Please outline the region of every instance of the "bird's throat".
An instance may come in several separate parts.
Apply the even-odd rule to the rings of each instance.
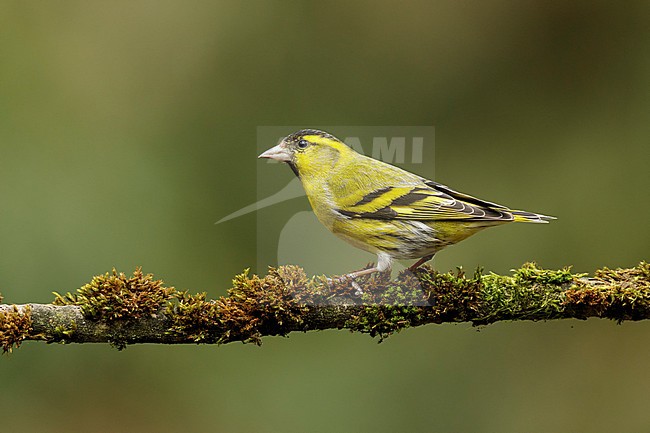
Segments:
[[[296,166],[292,161],[288,161],[287,164],[298,178],[300,178],[300,175],[298,170]]]

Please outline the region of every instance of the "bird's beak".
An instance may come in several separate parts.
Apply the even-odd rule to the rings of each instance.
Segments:
[[[267,158],[272,159],[283,162],[289,162],[291,159],[291,155],[284,143],[280,143],[280,144],[267,150],[258,156],[258,158]]]

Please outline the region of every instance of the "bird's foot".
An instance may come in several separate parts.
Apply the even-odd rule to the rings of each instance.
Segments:
[[[362,296],[364,292],[363,291],[357,282],[352,279],[350,281],[351,285],[355,290],[354,295],[357,296]]]
[[[325,280],[330,288],[335,285],[348,283],[354,289],[353,296],[362,296],[364,292],[359,284],[351,277],[347,275],[345,275],[338,277],[329,277]]]
[[[327,282],[330,286],[337,284],[349,284],[354,290],[354,296],[362,296],[364,292],[360,285],[357,283],[356,278],[362,276],[367,275],[373,272],[376,272],[376,269],[366,269],[351,273],[336,277],[331,277],[327,278]]]

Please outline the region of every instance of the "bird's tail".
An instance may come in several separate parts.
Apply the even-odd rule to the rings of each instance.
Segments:
[[[523,211],[513,210],[508,211],[514,216],[514,222],[522,222],[543,223],[547,223],[551,220],[557,219],[555,217]]]

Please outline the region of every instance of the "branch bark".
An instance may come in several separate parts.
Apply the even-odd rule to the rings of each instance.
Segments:
[[[115,272],[94,277],[91,282],[74,292],[62,296],[57,294],[53,304],[0,305],[0,344],[6,353],[25,340],[70,343],[110,343],[121,349],[128,344],[147,343],[175,344],[190,343],[221,344],[236,341],[260,343],[263,336],[288,334],[295,331],[342,329],[368,333],[381,339],[401,329],[430,323],[465,322],[480,325],[506,320],[544,320],[597,317],[621,321],[650,319],[650,264],[642,262],[634,268],[610,270],[604,267],[588,278],[583,274],[574,274],[569,269],[545,270],[529,263],[507,276],[477,273],[469,277],[462,272],[439,273],[427,267],[410,274],[400,274],[396,280],[381,274],[352,281],[329,281],[322,277],[307,278],[301,268],[294,266],[271,268],[265,277],[249,276],[247,272],[235,278],[227,296],[207,301],[205,293],[193,294],[168,287],[137,269],[132,277]]]

